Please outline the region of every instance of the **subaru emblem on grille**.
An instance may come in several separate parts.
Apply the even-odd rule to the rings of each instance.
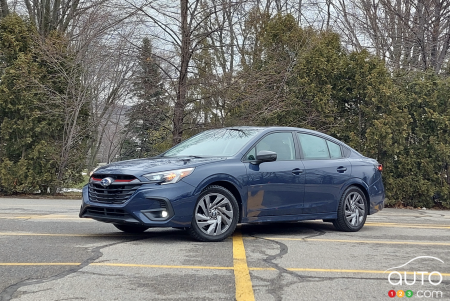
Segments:
[[[103,178],[100,182],[100,183],[103,187],[107,187],[107,186],[111,185],[112,182],[114,182],[114,179],[110,177],[105,177],[107,178]]]

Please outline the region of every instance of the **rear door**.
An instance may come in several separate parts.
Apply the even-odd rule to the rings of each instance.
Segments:
[[[301,146],[305,177],[305,183],[304,214],[321,213],[327,213],[336,211],[341,192],[341,189],[344,183],[351,178],[351,165],[347,158],[343,157],[342,147],[338,144],[322,137],[306,133],[297,132],[297,137]]]

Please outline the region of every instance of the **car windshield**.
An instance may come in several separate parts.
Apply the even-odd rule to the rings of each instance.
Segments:
[[[250,140],[262,130],[260,129],[217,129],[205,131],[177,145],[162,155],[165,157],[172,157],[189,156],[198,157],[233,156]]]

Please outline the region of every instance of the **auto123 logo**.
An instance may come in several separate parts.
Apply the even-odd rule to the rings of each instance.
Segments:
[[[420,260],[422,261],[427,259],[444,263],[441,259],[430,256],[419,256],[400,266],[394,267],[386,270],[385,273],[389,273],[388,278],[389,283],[394,286],[402,286],[397,290],[390,290],[387,295],[392,298],[397,297],[401,298],[405,297],[409,298],[413,297],[420,298],[443,298],[443,292],[437,289],[443,280],[443,277],[441,273],[435,270],[426,270],[421,268],[420,270],[406,271],[408,265],[412,265],[415,261]]]

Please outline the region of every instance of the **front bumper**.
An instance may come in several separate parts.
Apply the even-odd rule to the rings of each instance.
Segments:
[[[122,204],[109,204],[90,201],[88,185],[84,186],[82,194],[83,198],[79,216],[82,218],[91,218],[102,222],[120,224],[127,224],[142,225],[150,227],[189,227],[191,222],[196,200],[196,196],[193,195],[194,187],[182,181],[177,183],[165,185],[151,184],[145,184],[138,188],[132,196]]]

